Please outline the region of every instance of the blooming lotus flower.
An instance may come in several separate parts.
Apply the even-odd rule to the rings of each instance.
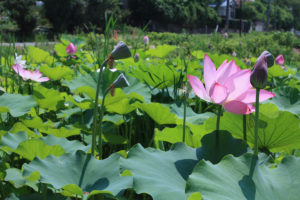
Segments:
[[[144,36],[144,43],[146,46],[149,42],[149,37],[148,36]]]
[[[283,65],[285,61],[283,55],[279,54],[281,55],[277,56],[275,60],[276,64],[281,65]]]
[[[17,65],[12,66],[15,72],[20,75],[23,79],[24,80],[32,80],[38,82],[45,82],[49,80],[49,78],[47,77],[42,77],[42,72],[41,74],[39,70],[38,70],[31,72],[33,71],[26,70],[22,68],[19,64],[15,64]]]
[[[256,90],[252,88],[250,81],[251,70],[247,69],[241,70],[232,59],[229,63],[226,59],[217,70],[214,64],[207,54],[205,54],[204,61],[204,74],[205,88],[201,81],[197,77],[189,75],[188,76],[189,81],[196,95],[202,99],[206,101],[211,102],[222,105],[224,109],[230,112],[237,114],[249,114],[255,111],[255,107],[252,105],[256,100]],[[260,90],[260,101],[266,100],[275,96],[275,94],[265,90]]]
[[[73,43],[71,43],[67,46],[66,51],[66,52],[68,55],[72,55],[71,56],[75,54],[77,49],[77,45],[76,47]]]

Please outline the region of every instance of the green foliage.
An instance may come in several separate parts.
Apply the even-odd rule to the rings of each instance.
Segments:
[[[220,18],[217,14],[215,10],[209,7],[208,6],[207,2],[201,2],[193,0],[191,1],[183,1],[175,0],[177,1],[169,0],[165,1],[161,0],[148,0],[144,1],[136,0],[129,0],[128,2],[129,8],[131,12],[131,19],[138,23],[144,23],[152,20],[160,25],[173,24],[179,25],[185,27],[195,27],[199,26],[203,27],[206,25],[213,27],[220,22]]]

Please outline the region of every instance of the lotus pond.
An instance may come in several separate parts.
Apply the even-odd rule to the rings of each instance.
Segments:
[[[236,54],[225,55],[166,44],[151,45],[151,37],[135,36],[139,43],[132,42],[118,43],[122,38],[115,33],[115,38],[95,36],[95,45],[88,44],[85,38],[74,36],[63,36],[60,42],[55,44],[53,51],[48,51],[32,46],[17,51],[13,46],[1,48],[0,69],[1,86],[0,105],[0,181],[0,191],[1,199],[19,200],[48,199],[58,200],[62,199],[177,200],[218,200],[223,199],[238,200],[299,199],[300,193],[300,92],[300,74],[296,64],[285,63],[282,56],[275,54],[271,68],[269,63],[270,53],[264,54],[260,58],[252,57],[245,59],[236,58]]]

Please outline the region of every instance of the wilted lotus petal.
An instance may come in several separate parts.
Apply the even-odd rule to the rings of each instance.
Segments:
[[[116,80],[112,83],[112,86],[115,88],[121,88],[128,87],[130,85],[123,73],[121,74],[120,74]]]
[[[127,45],[122,41],[120,41],[115,47],[113,51],[111,52],[111,56],[112,56],[114,60],[124,59],[130,57],[131,55],[131,53]]]
[[[254,88],[257,88],[262,89],[266,87],[268,79],[268,72],[267,57],[263,56],[260,56],[260,59],[258,59],[251,73],[250,80],[251,83]]]
[[[19,55],[18,57],[17,53],[15,53],[15,57],[14,62],[15,64],[19,64],[22,68],[26,68],[26,60],[22,60],[22,55]]]
[[[71,43],[67,46],[66,50],[67,54],[72,56],[73,55],[76,53],[77,47],[78,46],[76,46],[72,43]]]
[[[277,56],[275,60],[276,64],[281,65],[283,65],[285,61],[283,55],[281,54],[278,56]]]
[[[268,51],[263,51],[262,53],[258,58],[256,62],[258,62],[264,55],[266,58],[267,66],[268,68],[273,66],[274,64],[274,56]]]

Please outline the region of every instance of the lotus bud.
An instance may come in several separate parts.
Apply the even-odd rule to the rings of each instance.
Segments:
[[[278,56],[277,56],[275,60],[276,64],[281,65],[283,65],[285,61],[283,55],[281,54]]]
[[[68,55],[72,55],[71,56],[75,54],[77,49],[77,45],[76,47],[73,43],[71,43],[67,46],[66,51],[66,52]]]
[[[144,36],[144,43],[146,46],[149,42],[149,37],[148,36]]]
[[[111,52],[111,56],[112,56],[114,60],[124,59],[130,57],[131,55],[131,53],[128,47],[124,42],[120,41],[115,47],[113,51]]]
[[[121,88],[128,87],[130,85],[123,73],[118,76],[118,77],[112,84],[114,88]]]
[[[134,62],[138,62],[139,60],[139,53],[136,53],[134,57]]]
[[[251,73],[250,80],[251,83],[254,88],[263,89],[267,85],[268,77],[268,71],[267,58],[265,55],[261,55],[257,61]]]
[[[268,68],[273,66],[274,64],[274,57],[270,52],[266,51],[264,51],[259,57],[257,60],[257,63],[261,58],[261,57],[265,56],[266,58],[267,66]]]

